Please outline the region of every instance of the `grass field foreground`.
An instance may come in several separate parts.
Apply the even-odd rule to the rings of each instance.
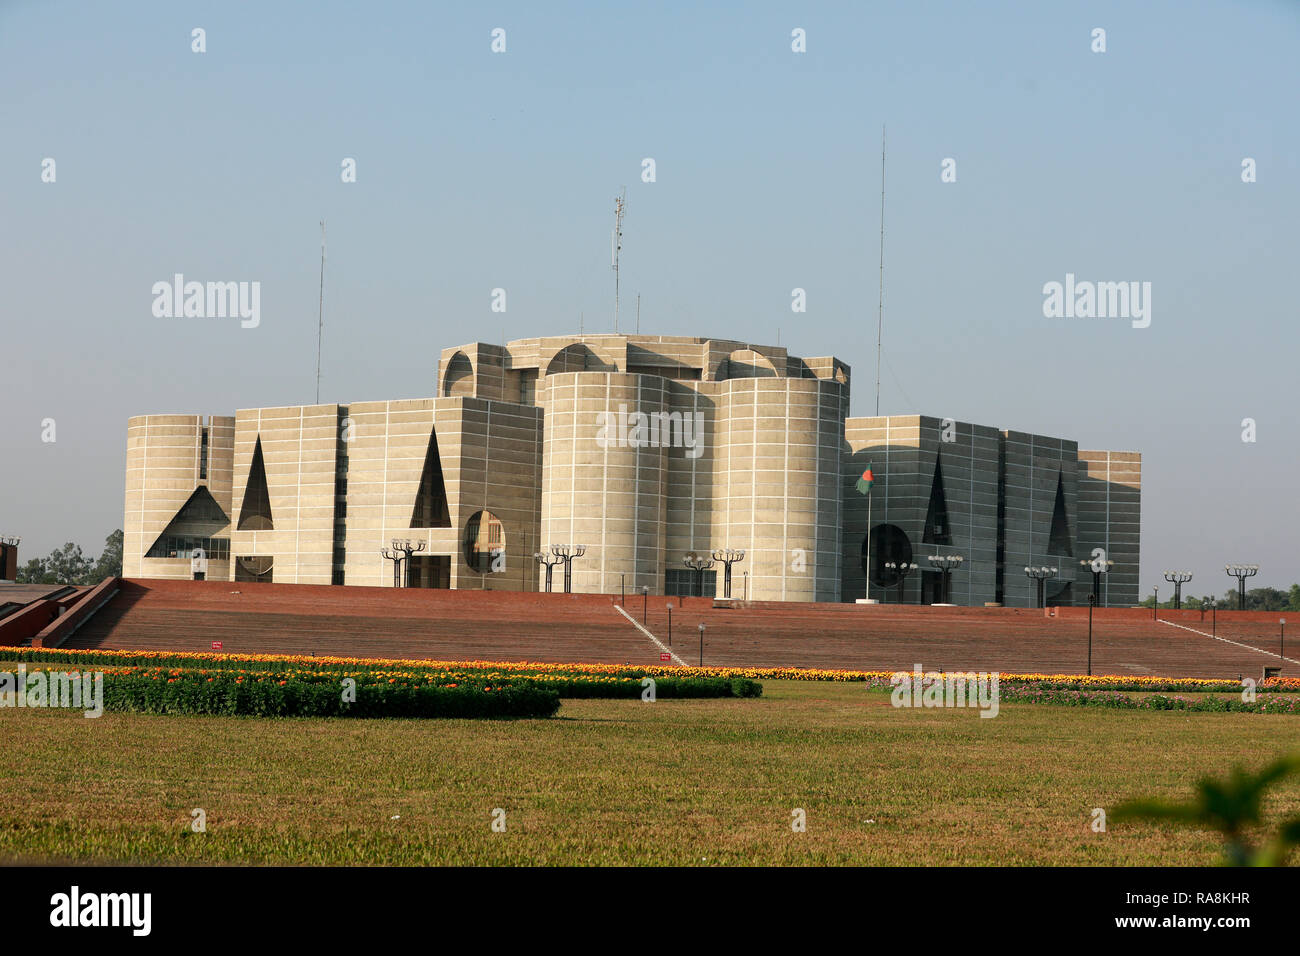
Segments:
[[[326,720],[107,714],[95,721],[60,711],[0,711],[0,859],[15,861],[338,864],[1175,864],[1217,863],[1218,844],[1209,834],[1146,824],[1117,825],[1100,834],[1090,830],[1091,812],[1139,795],[1185,799],[1200,776],[1222,774],[1234,763],[1260,764],[1298,743],[1294,717],[1259,714],[1128,711],[1006,703],[994,721],[967,709],[894,709],[887,695],[858,683],[765,682],[762,698],[751,700],[566,700],[559,718],[515,721]],[[1280,784],[1267,811],[1279,815],[1300,810],[1300,782]],[[190,831],[195,807],[206,816],[206,833]],[[806,812],[807,831],[791,831],[794,809]],[[490,828],[496,807],[505,811],[505,833]]]

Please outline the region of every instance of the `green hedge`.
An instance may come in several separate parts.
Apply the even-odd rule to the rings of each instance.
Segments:
[[[327,717],[508,718],[553,716],[561,705],[558,692],[529,683],[493,684],[489,691],[482,685],[439,686],[434,684],[357,682],[355,702],[343,702],[342,680],[320,681],[269,678],[240,680],[232,673],[183,671],[178,675],[153,671],[124,674],[105,672],[104,706],[107,711],[171,714],[247,715],[269,717]]]
[[[759,682],[744,678],[696,677],[679,677],[655,676],[655,699],[719,698],[752,698],[761,696],[763,686]],[[575,680],[567,681],[562,678],[549,678],[539,685],[557,691],[562,698],[577,699],[639,699],[644,691],[640,678],[627,679],[613,678],[606,680]],[[525,675],[512,679],[526,681],[530,678]]]

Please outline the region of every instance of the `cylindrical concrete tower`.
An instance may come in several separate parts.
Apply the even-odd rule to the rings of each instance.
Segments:
[[[573,591],[616,593],[622,573],[629,593],[648,585],[656,594],[663,591],[662,552],[666,520],[667,450],[672,441],[672,423],[668,415],[667,382],[659,376],[621,373],[577,372],[548,375],[544,405],[546,427],[543,457],[542,544],[585,544],[587,553],[573,562]],[[556,568],[555,590],[562,589],[561,568]]]
[[[839,466],[843,437],[842,394],[846,386],[834,381],[806,378],[746,377],[723,381],[718,398],[717,471],[718,479],[714,513],[714,546],[746,550],[746,557],[735,573],[749,572],[749,598],[759,600],[838,601],[840,583],[839,524]]]

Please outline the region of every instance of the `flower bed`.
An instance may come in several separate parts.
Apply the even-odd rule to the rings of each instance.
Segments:
[[[1254,701],[1245,701],[1239,696],[1226,698],[1211,694],[1178,695],[1150,694],[1135,697],[1124,693],[1109,691],[1083,691],[1065,688],[1028,685],[1013,685],[999,689],[1000,702],[1021,702],[1136,710],[1180,710],[1200,712],[1300,713],[1300,697],[1289,694],[1257,695]]]
[[[654,677],[656,698],[680,698],[759,697],[763,687],[752,678],[720,669],[534,664],[331,658],[289,656],[159,652],[0,648],[0,660],[72,666],[173,668],[176,672],[197,669],[204,673],[235,672],[247,674],[292,674],[297,681],[338,683],[344,676],[367,682],[376,680],[433,681],[445,686],[452,683],[499,684],[530,681],[568,698],[632,699],[641,697],[643,677]]]
[[[101,666],[128,665],[275,672],[291,669],[304,673],[357,676],[367,673],[434,674],[465,679],[502,681],[528,678],[556,689],[562,697],[638,697],[642,677],[655,677],[657,697],[725,696],[756,696],[762,691],[756,680],[860,682],[886,690],[895,671],[870,671],[787,668],[646,666],[525,662],[398,660],[321,656],[115,650],[72,650],[0,647],[0,660]],[[1240,693],[1243,685],[1237,680],[1125,675],[1058,675],[1001,673],[999,679],[1003,694],[1012,686],[1083,691],[1123,691],[1145,693]],[[1300,678],[1280,677],[1256,682],[1257,693],[1300,694]]]

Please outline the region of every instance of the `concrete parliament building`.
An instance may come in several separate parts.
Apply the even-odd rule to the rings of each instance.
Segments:
[[[442,351],[435,398],[239,410],[234,416],[142,415],[127,422],[124,576],[334,585],[393,586],[393,564],[380,553],[398,538],[424,544],[408,561],[409,586],[537,591],[546,579],[533,554],[556,544],[584,544],[586,553],[572,562],[574,592],[695,594],[700,580],[682,558],[727,547],[746,551],[734,570],[733,597],[767,601],[852,602],[868,596],[893,603],[935,603],[942,599],[942,576],[928,565],[931,555],[961,555],[946,598],[961,605],[1035,606],[1036,586],[1025,566],[1057,567],[1045,585],[1048,604],[1087,604],[1093,576],[1079,564],[1100,547],[1114,563],[1103,579],[1102,604],[1129,605],[1138,601],[1141,454],[1080,450],[1075,442],[922,415],[849,418],[850,367],[834,357],[797,358],[783,348],[710,338],[599,334],[517,340],[504,346],[475,343]],[[703,594],[723,593],[721,564],[705,573]],[[868,500],[855,485],[868,466],[876,479]],[[889,563],[920,565],[899,583]],[[207,567],[190,560],[198,547]]]

